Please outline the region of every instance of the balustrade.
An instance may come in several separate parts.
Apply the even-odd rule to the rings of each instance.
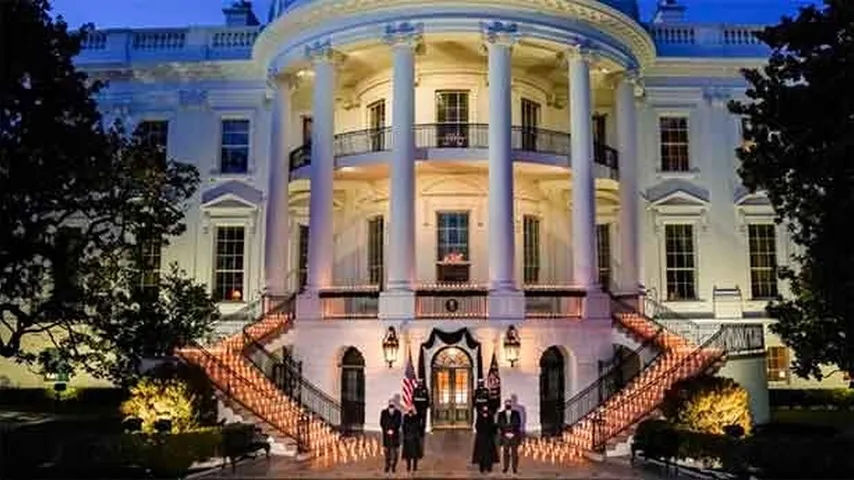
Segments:
[[[415,304],[416,318],[423,319],[448,318],[461,318],[484,319],[488,317],[488,302],[487,298],[488,292],[486,288],[474,285],[464,284],[449,284],[417,289],[415,293]]]
[[[528,285],[524,287],[525,301],[525,314],[526,318],[550,319],[555,318],[581,318],[583,314],[583,300],[585,292],[577,288],[557,286],[539,285]]]

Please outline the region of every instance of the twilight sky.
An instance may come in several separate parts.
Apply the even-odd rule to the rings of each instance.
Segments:
[[[63,15],[71,28],[92,21],[99,28],[122,27],[154,27],[200,25],[219,25],[224,23],[221,8],[231,0],[52,0],[54,13]],[[681,0],[688,8],[688,19],[692,21],[743,23],[775,23],[782,14],[796,13],[798,6],[809,4],[811,0]],[[640,0],[642,19],[648,20],[654,11],[657,0]],[[271,0],[254,0],[255,12],[264,23]]]

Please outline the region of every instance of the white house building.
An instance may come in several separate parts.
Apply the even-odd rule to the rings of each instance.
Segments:
[[[469,428],[476,378],[484,378],[495,355],[504,396],[514,396],[530,432],[559,430],[590,411],[568,406],[615,365],[629,377],[654,365],[654,348],[614,316],[634,309],[700,346],[723,326],[734,327],[741,345],[728,347],[716,373],[734,378],[749,390],[755,421],[768,420],[768,388],[817,386],[788,374],[789,351],[767,329],[766,302],[784,291],[775,278],[775,266],[789,262],[792,246],[765,197],[747,192],[735,173],[742,120],[728,112],[727,101],[745,98],[740,68],[762,66],[769,51],[752,34],[762,26],[686,23],[684,6],[663,0],[653,21],[640,20],[636,0],[433,0],[425,3],[408,0],[277,0],[265,25],[259,25],[247,1],[225,9],[228,26],[99,31],[87,39],[77,65],[110,83],[99,100],[107,119],[120,117],[165,143],[170,157],[196,165],[204,175],[201,190],[187,215],[188,230],[163,251],[151,251],[153,266],[174,262],[209,286],[225,314],[245,313],[264,295],[275,300],[299,292],[288,328],[266,341],[268,351],[300,361],[304,380],[341,404],[341,415],[369,430],[378,430],[378,410],[399,391],[410,351],[416,375],[425,379],[432,396],[431,428]],[[225,320],[221,330],[233,331],[242,324]],[[386,340],[391,329],[399,344],[396,352]],[[30,381],[23,373],[11,376],[21,386]],[[822,385],[845,385],[839,374]]]

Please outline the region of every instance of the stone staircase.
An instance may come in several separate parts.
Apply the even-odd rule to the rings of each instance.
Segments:
[[[700,343],[700,336],[690,339],[664,328],[652,318],[632,307],[614,315],[615,324],[643,345],[640,350],[649,350],[651,358],[636,376],[628,381],[624,386],[610,395],[601,393],[602,385],[597,385],[605,376],[567,402],[568,409],[575,407],[581,410],[579,418],[566,428],[563,434],[557,438],[532,439],[523,445],[522,453],[536,459],[569,464],[576,462],[593,452],[605,450],[609,444],[613,447],[620,442],[625,442],[638,422],[654,413],[663,400],[665,394],[676,382],[721,367],[726,357],[722,339],[729,330],[723,328]]]
[[[194,345],[180,349],[176,352],[183,360],[200,366],[206,373],[219,393],[224,404],[245,420],[259,422],[258,426],[269,436],[295,440],[300,452],[307,457],[320,459],[329,465],[362,459],[378,455],[380,451],[376,438],[368,436],[342,437],[336,430],[335,426],[328,423],[282,391],[259,369],[246,357],[245,350],[252,343],[263,344],[286,332],[292,325],[293,315],[278,310],[267,313],[244,329],[209,346]]]

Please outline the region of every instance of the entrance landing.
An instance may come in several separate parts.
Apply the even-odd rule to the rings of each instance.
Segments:
[[[434,479],[499,478],[532,479],[640,479],[649,480],[663,478],[650,472],[631,468],[621,463],[599,463],[585,462],[569,468],[521,457],[518,475],[502,474],[500,464],[494,466],[492,474],[479,474],[477,466],[470,464],[474,434],[468,431],[452,430],[431,433],[427,435],[425,446],[425,457],[419,462],[418,471],[413,474],[407,474],[405,461],[399,460],[396,474],[384,474],[382,457],[330,467],[311,462],[301,462],[288,458],[259,459],[239,466],[234,473],[230,468],[215,471],[202,478],[209,479],[301,479],[358,479],[411,478]]]

